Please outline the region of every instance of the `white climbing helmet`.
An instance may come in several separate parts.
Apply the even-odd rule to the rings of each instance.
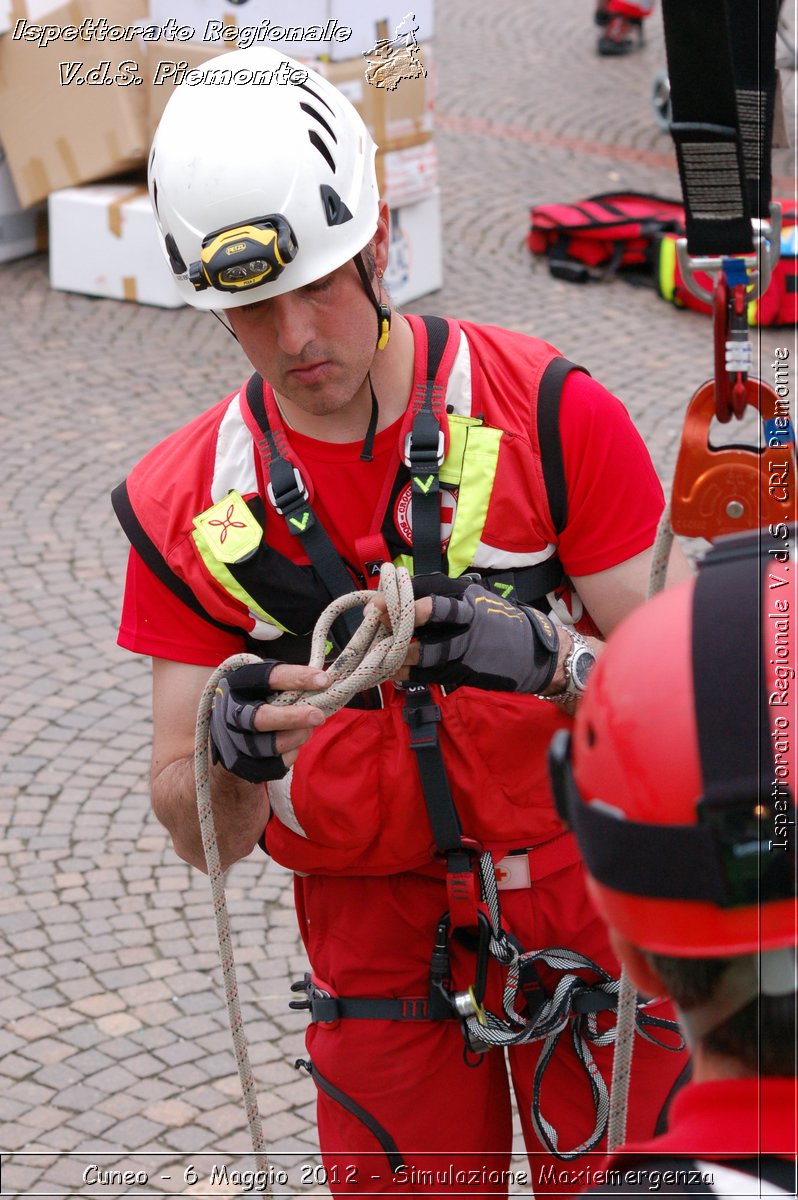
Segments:
[[[233,308],[285,293],[322,277],[357,255],[375,234],[378,217],[378,193],[374,163],[376,148],[359,114],[341,92],[320,75],[270,47],[224,53],[199,67],[203,81],[176,86],[159,123],[149,158],[149,187],[164,250],[180,293],[188,304],[204,310]]]

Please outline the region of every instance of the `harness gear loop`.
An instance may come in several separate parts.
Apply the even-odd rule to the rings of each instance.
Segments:
[[[194,754],[194,766],[198,813],[203,849],[211,885],[226,1002],[246,1114],[258,1171],[268,1172],[264,1136],[241,1012],[222,867],[212,808],[208,743],[213,696],[220,679],[239,667],[263,661],[255,655],[239,654],[226,659],[212,674],[203,691],[198,708]],[[392,626],[391,632],[382,625],[376,610],[364,619],[356,634],[328,671],[333,681],[327,692],[284,692],[273,698],[271,702],[284,704],[312,702],[328,714],[344,706],[356,692],[379,684],[394,675],[404,660],[414,627],[414,598],[409,573],[388,563],[381,569],[380,586],[385,595]],[[338,598],[323,612],[314,631],[311,653],[311,666],[324,666],[326,640],[330,628],[341,612],[370,601],[373,593],[365,591]]]

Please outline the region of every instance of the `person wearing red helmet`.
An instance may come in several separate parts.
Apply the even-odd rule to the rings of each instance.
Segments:
[[[793,526],[786,543],[765,531],[720,540],[703,560],[698,577],[664,593],[625,620],[612,635],[593,674],[572,733],[555,734],[549,759],[560,811],[574,831],[587,867],[589,891],[609,926],[612,943],[641,993],[671,995],[692,1053],[692,1079],[673,1098],[667,1131],[650,1141],[631,1141],[599,1166],[597,1196],[651,1190],[652,1172],[666,1173],[678,1194],[795,1194],[796,1112],[795,1048],[796,934],[795,784],[796,770],[795,618],[796,585]],[[652,628],[669,653],[650,653]]]

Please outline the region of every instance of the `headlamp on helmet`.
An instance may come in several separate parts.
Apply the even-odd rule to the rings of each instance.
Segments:
[[[197,292],[211,287],[223,292],[236,292],[275,281],[297,254],[297,242],[289,223],[281,214],[271,214],[243,224],[232,225],[208,234],[202,242],[199,260],[189,266],[189,279]]]

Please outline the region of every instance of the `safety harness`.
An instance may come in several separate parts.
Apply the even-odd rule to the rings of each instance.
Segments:
[[[599,1033],[598,1013],[616,1008],[619,983],[588,958],[562,947],[527,952],[502,924],[496,868],[491,854],[464,834],[451,791],[438,736],[442,713],[429,687],[403,683],[409,743],[414,752],[436,850],[446,869],[447,910],[437,924],[431,958],[428,995],[396,998],[339,997],[317,986],[309,973],[291,988],[306,995],[290,1007],[308,1011],[312,1021],[327,1022],[343,1019],[400,1020],[459,1020],[465,1037],[465,1055],[542,1040],[545,1044],[535,1072],[531,1121],[544,1145],[559,1158],[572,1159],[595,1147],[605,1133],[609,1110],[608,1089],[595,1067],[590,1044],[605,1045],[615,1041],[615,1027]],[[449,336],[449,324],[441,318],[424,318],[428,339],[426,380],[414,392],[410,407],[411,426],[404,440],[404,461],[411,475],[413,514],[413,565],[418,573],[441,571],[443,564],[440,533],[440,470],[444,460],[444,437],[441,422],[445,390],[438,378]],[[560,1149],[555,1127],[541,1114],[540,1100],[543,1075],[560,1038],[570,1021],[573,1045],[591,1084],[596,1114],[593,1132],[576,1148]],[[343,579],[343,570],[330,571],[328,541],[311,534],[318,526],[297,469],[280,466],[277,440],[267,435],[269,477],[274,481],[276,465],[287,486],[284,492],[270,486],[269,499],[303,542],[309,557],[331,592]],[[558,532],[564,527],[567,511],[556,399],[573,363],[555,359],[544,376],[538,405],[544,469]],[[515,572],[510,590],[539,601],[562,577],[561,565],[551,561]],[[449,944],[453,936],[475,952],[475,979],[466,989],[456,989],[451,976]],[[484,1008],[489,958],[494,958],[506,973],[501,1014]],[[634,1014],[637,1031],[654,1042],[653,1029],[675,1030],[675,1024],[648,1015],[640,1005]],[[549,998],[537,969],[539,961],[564,974]],[[588,983],[578,972],[588,971],[597,981]]]

